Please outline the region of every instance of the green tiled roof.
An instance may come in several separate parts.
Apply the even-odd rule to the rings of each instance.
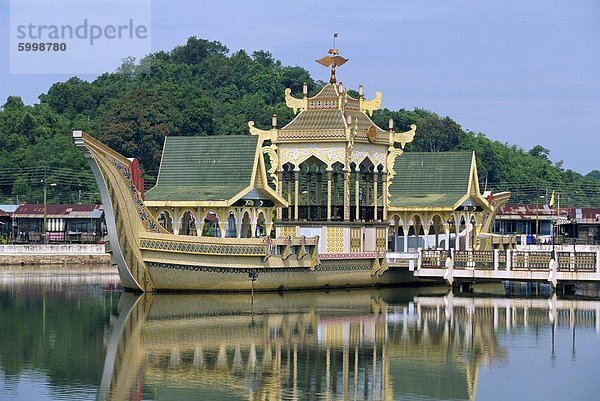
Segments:
[[[472,157],[472,152],[426,152],[421,153],[405,153],[396,158],[394,169],[396,173],[390,186],[391,206],[399,208],[426,207],[451,207],[467,193],[470,176]]]
[[[258,142],[258,136],[242,136],[175,137],[166,137],[157,185],[145,193],[145,201],[213,201],[228,200],[250,185],[255,155]]]

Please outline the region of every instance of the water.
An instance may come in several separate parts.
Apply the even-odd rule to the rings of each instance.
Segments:
[[[507,399],[598,400],[596,377],[600,359],[600,301],[580,299],[500,297],[462,297],[446,293],[446,287],[270,294],[257,293],[252,304],[250,295],[180,294],[136,295],[113,288],[118,279],[114,274],[64,275],[0,271],[0,400],[278,400],[503,400]]]

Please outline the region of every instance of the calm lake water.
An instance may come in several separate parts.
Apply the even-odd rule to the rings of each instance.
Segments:
[[[252,304],[250,295],[179,294],[137,295],[114,288],[119,278],[113,274],[61,275],[1,271],[0,276],[0,400],[440,400],[600,400],[597,375],[600,364],[600,301],[510,296],[467,297],[448,294],[445,287],[272,294],[256,294]]]

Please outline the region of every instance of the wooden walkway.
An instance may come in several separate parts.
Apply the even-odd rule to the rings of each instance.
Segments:
[[[507,280],[548,282],[556,287],[557,283],[600,282],[600,251],[590,252],[577,252],[557,251],[555,260],[551,258],[552,253],[548,251],[521,251],[517,250],[471,251],[454,251],[451,258],[446,250],[420,250],[414,273],[417,278],[442,278],[451,285],[455,280],[484,281],[502,281]]]

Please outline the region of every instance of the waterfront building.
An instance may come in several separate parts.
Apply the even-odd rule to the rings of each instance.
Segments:
[[[571,207],[551,208],[547,205],[520,205],[506,204],[500,208],[496,215],[494,225],[494,232],[504,235],[512,235],[516,237],[518,242],[522,244],[549,243],[552,237],[552,224],[555,223],[555,241],[570,243],[574,240],[582,244],[594,244],[600,242],[600,208],[585,208]]]
[[[412,271],[420,257],[419,249],[437,249],[436,260],[452,259],[453,248],[463,260],[474,249],[491,250],[494,238],[489,234],[497,208],[508,201],[510,193],[495,194],[487,198],[480,193],[474,152],[404,153],[406,144],[412,142],[418,128],[414,124],[397,132],[391,118],[386,129],[377,126],[371,118],[374,111],[380,108],[382,96],[378,91],[373,99],[366,98],[361,84],[355,96],[335,77],[335,69],[346,61],[335,48],[329,50],[330,55],[318,61],[332,67],[330,81],[310,97],[308,86],[304,83],[301,97],[293,97],[290,88],[284,91],[285,102],[296,116],[282,127],[274,114],[270,129],[259,129],[252,120],[248,122],[248,134],[239,136],[166,137],[156,184],[145,194],[141,192],[133,162],[80,130],[72,132],[75,143],[82,150],[95,175],[107,213],[109,249],[126,287],[141,291],[182,289],[197,290],[238,290],[369,286],[394,284],[415,281]]]
[[[356,98],[336,77],[333,65],[330,81],[315,96],[308,96],[309,89],[305,83],[301,97],[294,97],[289,88],[284,92],[286,104],[295,114],[293,120],[280,127],[275,114],[270,129],[259,129],[252,120],[248,123],[250,136],[166,137],[157,184],[145,194],[145,204],[161,225],[172,234],[228,238],[320,236],[319,254],[358,254],[366,252],[400,252],[433,248],[465,250],[491,247],[491,242],[483,245],[478,233],[491,231],[493,206],[480,194],[474,152],[404,153],[404,146],[413,140],[417,127],[413,124],[406,132],[396,132],[391,118],[387,130],[377,126],[369,117],[381,106],[382,94],[378,91],[373,99],[367,99],[361,84]]]
[[[15,236],[15,229],[12,216],[15,211],[20,205],[6,204],[4,205],[0,205],[0,238],[9,241]]]
[[[15,242],[38,242],[43,240],[44,226],[44,219],[46,219],[46,232],[49,242],[97,242],[102,236],[105,231],[104,216],[104,211],[101,205],[59,204],[23,204],[18,206],[12,216],[15,229]]]

